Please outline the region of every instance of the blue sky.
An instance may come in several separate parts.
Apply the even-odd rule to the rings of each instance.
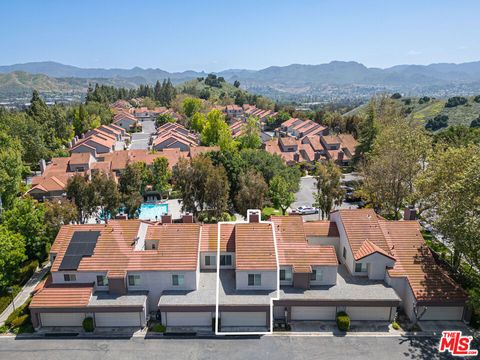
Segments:
[[[371,67],[386,67],[398,64],[427,64],[435,62],[460,62],[480,60],[480,27],[478,23],[480,1],[444,0],[394,0],[319,0],[315,1],[299,0],[284,1],[256,0],[224,1],[140,0],[131,1],[115,0],[76,0],[8,1],[0,2],[0,64],[50,60],[83,67],[156,67],[171,71],[195,70],[216,71],[229,68],[259,69],[272,65],[287,65],[292,63],[317,64],[337,60],[354,60]]]

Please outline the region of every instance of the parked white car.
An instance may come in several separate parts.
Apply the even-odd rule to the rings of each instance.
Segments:
[[[294,210],[294,212],[295,212],[302,215],[316,214],[318,213],[318,209],[313,207],[303,206],[301,206]]]

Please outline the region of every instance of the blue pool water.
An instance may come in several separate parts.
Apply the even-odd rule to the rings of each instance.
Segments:
[[[168,212],[168,204],[145,203],[144,203],[140,206],[140,211],[139,218],[143,220],[153,220],[157,219],[160,220],[162,215],[167,214]]]

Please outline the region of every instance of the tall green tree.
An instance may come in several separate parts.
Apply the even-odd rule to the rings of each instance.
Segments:
[[[50,244],[52,244],[56,237],[62,225],[70,224],[77,220],[78,216],[77,208],[74,203],[67,199],[60,199],[62,200],[47,201],[44,203],[45,209],[45,214],[46,234]]]
[[[373,147],[362,166],[362,170],[364,177],[360,191],[361,195],[384,215],[396,219],[400,216],[399,210],[407,204],[414,189],[413,184],[416,177],[426,167],[426,160],[431,149],[431,140],[420,126],[405,120],[382,127],[382,132],[377,135]]]
[[[154,189],[160,193],[164,192],[168,189],[169,185],[169,181],[171,178],[172,174],[169,168],[168,159],[161,157],[157,157],[153,162],[151,170],[151,183]]]
[[[209,146],[218,145],[222,150],[227,151],[231,151],[236,148],[236,144],[233,139],[230,129],[224,118],[223,114],[219,110],[215,109],[210,111],[207,115],[207,120],[201,134],[201,141],[203,145]]]
[[[92,186],[90,186],[88,176],[83,176],[80,174],[76,174],[68,180],[66,187],[67,198],[73,202],[77,208],[78,219],[77,219],[79,223],[83,223],[94,213],[96,209],[96,205],[95,192]]]
[[[22,161],[22,148],[18,140],[12,138],[5,133],[0,131],[0,209],[2,208],[7,209],[11,207],[15,198],[20,190],[20,185],[24,168]]]
[[[44,205],[29,197],[16,199],[11,209],[3,213],[3,224],[11,231],[22,235],[25,241],[26,254],[29,259],[36,259],[43,261],[47,253],[48,246],[47,230],[45,222],[45,210]]]
[[[295,200],[295,193],[292,189],[292,184],[287,181],[283,176],[279,175],[275,175],[272,179],[269,184],[269,197],[275,207],[281,209],[284,216],[287,210],[290,206]]]
[[[118,211],[120,205],[121,197],[117,184],[114,179],[113,174],[107,174],[101,171],[93,173],[90,184],[89,184],[93,189],[95,201],[95,204],[100,207],[106,221],[108,221],[108,218],[114,218]]]
[[[242,128],[242,134],[239,138],[240,147],[242,148],[259,149],[262,143],[260,135],[260,126],[258,118],[250,116],[246,121]]]
[[[191,129],[199,133],[201,133],[203,130],[207,121],[205,115],[199,112],[195,112],[191,118],[190,124]]]
[[[197,98],[188,97],[183,100],[182,105],[182,110],[185,115],[189,118],[195,113],[201,111],[202,107],[202,102],[201,100]]]
[[[25,240],[22,235],[8,230],[5,226],[0,224],[0,287],[3,291],[14,282],[18,276],[21,265],[27,258],[25,254]]]
[[[444,240],[452,251],[451,264],[454,269],[458,269],[462,259],[467,261],[470,265],[478,269],[480,264],[480,146],[476,145],[455,147],[438,147],[429,159],[427,168],[415,181],[415,196],[422,209],[422,216],[431,222],[439,233],[443,235]]]
[[[316,165],[315,174],[314,176],[316,181],[316,192],[313,193],[315,200],[315,204],[319,209],[319,214],[322,220],[329,215],[335,205],[337,206],[341,204],[345,193],[341,186],[341,181],[342,175],[341,171],[335,163],[330,159],[327,163],[318,162]]]
[[[241,174],[239,180],[240,183],[238,192],[235,198],[235,207],[237,211],[245,217],[247,216],[247,209],[262,209],[264,204],[265,198],[267,194],[268,187],[262,175],[254,170],[249,170],[246,172]]]

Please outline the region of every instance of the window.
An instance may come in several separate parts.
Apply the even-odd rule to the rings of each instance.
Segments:
[[[292,274],[291,269],[280,269],[280,280],[283,281],[290,281],[292,278]]]
[[[366,264],[360,263],[356,263],[355,266],[355,272],[363,272],[367,271],[367,269]]]
[[[172,285],[175,286],[183,286],[184,282],[184,275],[173,274],[172,277]]]
[[[211,256],[207,255],[206,257],[205,255],[205,266],[211,266],[215,265],[216,259],[216,257],[215,256]]]
[[[129,275],[128,278],[128,285],[131,286],[135,286],[140,285],[141,281],[140,275]]]
[[[97,286],[108,286],[108,280],[106,276],[101,275],[97,275],[96,280],[97,278]]]
[[[220,265],[223,266],[231,266],[232,264],[232,256],[230,255],[221,255],[220,258]]]
[[[76,281],[76,275],[74,274],[64,274],[64,281],[67,282],[72,282]]]
[[[313,281],[322,281],[323,279],[323,271],[319,269],[313,269],[311,275],[310,280]]]
[[[261,284],[261,274],[248,274],[248,286],[260,286]]]
[[[347,248],[343,247],[343,258],[346,259],[346,249]]]
[[[154,251],[156,249],[156,245],[153,243],[151,246]]]

